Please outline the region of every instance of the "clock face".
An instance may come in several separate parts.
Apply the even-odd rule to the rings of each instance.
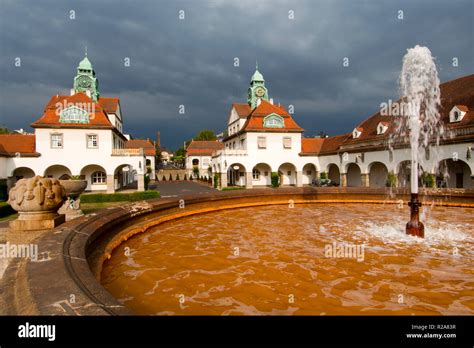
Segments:
[[[85,76],[83,76],[78,79],[78,85],[83,88],[90,88],[92,83],[90,78]]]
[[[263,97],[265,94],[265,89],[261,87],[258,87],[255,91],[256,96],[261,97]]]

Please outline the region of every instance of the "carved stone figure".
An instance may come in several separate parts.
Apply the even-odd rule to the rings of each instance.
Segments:
[[[35,177],[26,179],[20,179],[10,191],[8,203],[18,212],[24,212],[55,211],[61,206],[66,197],[64,188],[62,187],[57,179],[49,178],[44,178],[36,175]]]
[[[58,215],[57,211],[67,197],[64,188],[57,179],[34,176],[36,177],[25,179],[20,179],[10,191],[8,202],[14,210],[19,211],[19,218],[10,222],[10,227],[15,230],[27,231],[28,230],[40,230],[53,228],[64,222],[64,215]]]

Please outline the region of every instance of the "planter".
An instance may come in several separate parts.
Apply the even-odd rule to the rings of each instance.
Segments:
[[[66,193],[66,196],[72,198],[76,198],[86,189],[87,185],[87,181],[85,180],[59,180],[59,181],[64,188]]]

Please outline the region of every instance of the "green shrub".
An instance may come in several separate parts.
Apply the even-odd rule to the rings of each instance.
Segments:
[[[147,173],[144,177],[144,187],[147,192],[149,186],[150,178],[148,174]]]
[[[392,171],[388,173],[385,185],[387,186],[385,187],[396,187],[397,185],[397,177],[394,173],[393,171]]]
[[[277,172],[272,172],[271,175],[271,184],[273,188],[276,188],[280,186],[280,180],[279,176]]]
[[[0,200],[7,200],[7,180],[5,179],[0,179]]]
[[[324,180],[327,179],[328,179],[328,173],[324,172],[321,172],[320,175],[320,179]]]
[[[431,173],[424,172],[421,177],[422,186],[424,187],[431,188],[435,188],[436,186],[436,178],[434,174],[429,174]]]
[[[107,194],[107,193],[88,194],[84,194],[80,196],[81,203],[96,203],[109,202],[132,201],[146,200],[148,199],[159,198],[160,196],[159,192],[153,190],[151,191],[138,192],[128,193],[119,193],[121,192]]]
[[[214,174],[214,188],[216,188],[216,190],[219,186],[219,176],[216,172],[216,174]]]
[[[8,216],[16,213],[16,212],[10,205],[5,202],[0,202],[0,218]]]
[[[226,191],[239,190],[245,189],[245,187],[239,186],[233,186],[231,187],[226,187],[222,188],[222,191]]]

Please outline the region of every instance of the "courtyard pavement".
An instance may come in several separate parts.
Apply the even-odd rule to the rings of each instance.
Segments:
[[[161,197],[165,198],[174,197],[178,197],[191,194],[195,195],[204,194],[211,192],[217,192],[219,191],[204,184],[191,181],[161,181],[151,184],[150,183],[150,188],[155,189],[160,192]]]

